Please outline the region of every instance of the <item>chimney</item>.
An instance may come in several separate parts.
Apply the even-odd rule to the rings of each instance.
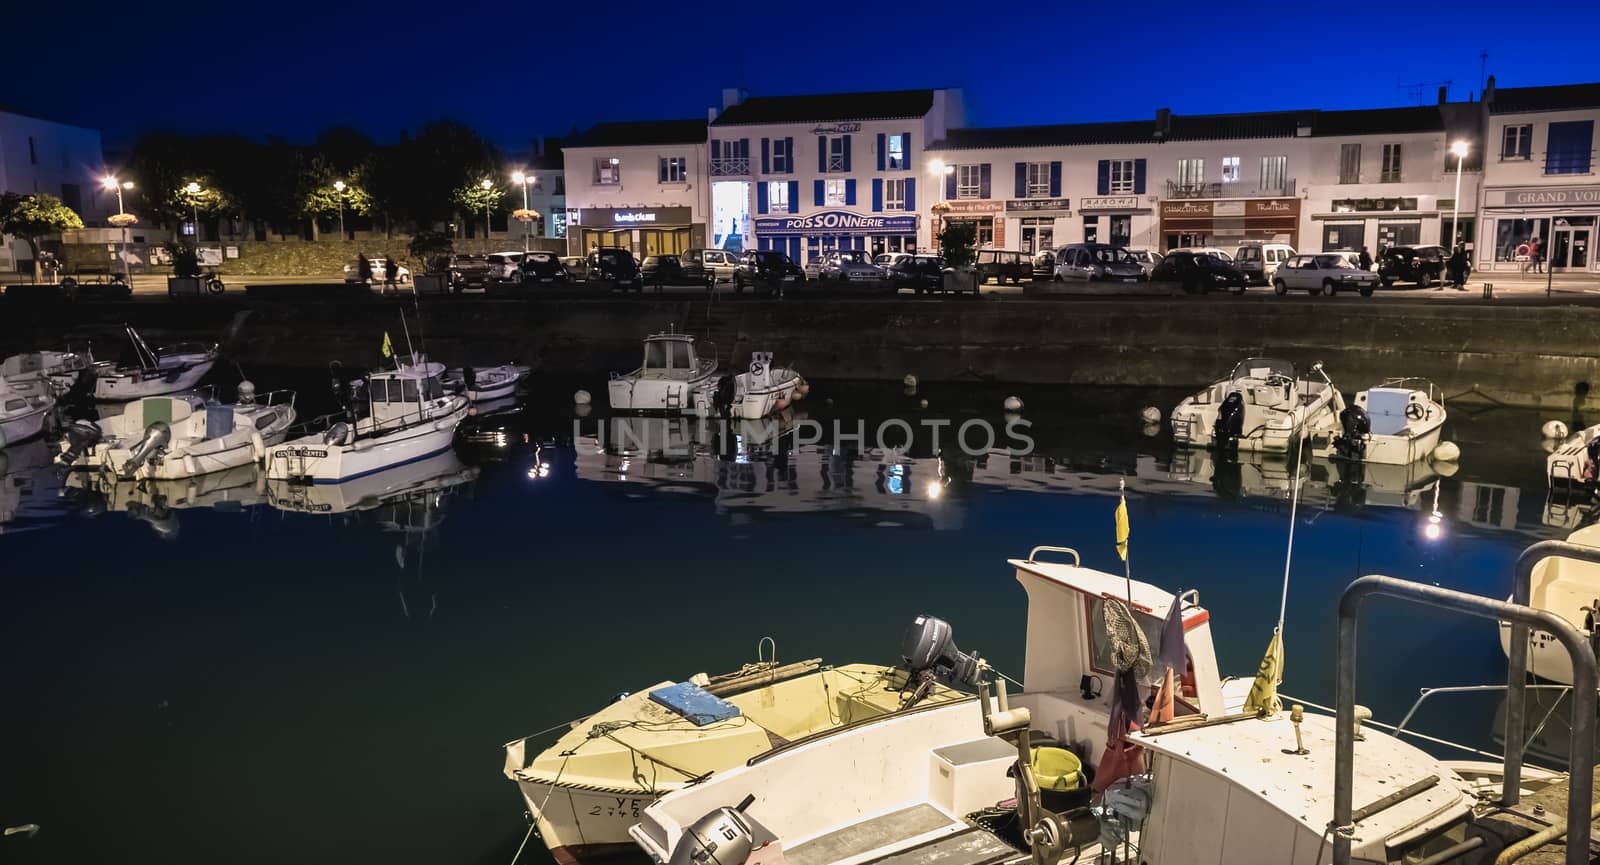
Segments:
[[[1161,108],[1156,110],[1154,137],[1159,140],[1167,137],[1170,132],[1170,108]]]
[[[740,104],[748,94],[743,88],[723,88],[721,92],[721,110],[725,110],[730,107]]]
[[[1296,119],[1296,137],[1309,137],[1312,133],[1314,126],[1314,121],[1312,116],[1303,115]]]
[[[1441,85],[1438,89],[1438,105],[1442,106],[1447,103],[1447,85]]]
[[[1482,102],[1486,105],[1491,104],[1494,100],[1496,89],[1496,83],[1494,75],[1489,75],[1486,81],[1482,96]]]
[[[719,115],[719,109],[713,106],[708,108],[707,116],[708,120],[708,124],[713,123],[716,121]]]

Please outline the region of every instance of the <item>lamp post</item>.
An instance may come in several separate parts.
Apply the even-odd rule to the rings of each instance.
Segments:
[[[1450,146],[1450,152],[1457,157],[1457,168],[1455,182],[1455,198],[1453,202],[1452,223],[1450,249],[1452,253],[1459,241],[1459,209],[1461,189],[1461,176],[1463,168],[1464,159],[1469,150],[1469,143],[1465,140],[1457,140]]]
[[[535,181],[535,177],[518,170],[512,174],[513,182],[521,186],[523,195],[523,210],[530,210],[528,185]],[[525,255],[530,249],[531,241],[530,235],[532,219],[530,217],[525,224],[525,233],[524,251]]]
[[[197,182],[191,181],[184,188],[191,202],[193,222],[193,235],[195,248],[198,248],[199,238],[198,215],[198,197],[202,191],[202,187]]]
[[[489,236],[492,230],[491,219],[491,207],[487,194],[485,200],[485,216],[486,220],[485,237],[485,251],[487,254],[488,248]],[[493,186],[492,181],[486,178],[480,182],[481,189],[487,193]]]
[[[345,193],[348,186],[344,181],[340,180],[334,183],[333,187],[338,194],[339,217],[339,221],[341,233],[341,241],[345,241],[347,237],[345,225],[343,209]]]
[[[955,166],[946,164],[941,159],[934,159],[929,164],[929,171],[935,177],[936,193],[934,204],[937,205],[945,200],[945,178],[955,173]],[[936,226],[930,219],[930,248],[937,248],[936,243],[937,235]]]
[[[110,191],[115,191],[118,205],[118,221],[122,223],[121,228],[122,238],[120,254],[122,260],[125,282],[131,283],[130,267],[127,254],[127,246],[128,242],[123,193],[124,188],[130,190],[135,186],[131,181],[121,182],[113,176],[108,175],[101,180],[103,188]]]

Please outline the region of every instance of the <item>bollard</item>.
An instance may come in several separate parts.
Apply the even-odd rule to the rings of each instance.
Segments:
[[[1494,287],[1492,282],[1483,282],[1483,297],[1486,299],[1492,299],[1494,295]]]

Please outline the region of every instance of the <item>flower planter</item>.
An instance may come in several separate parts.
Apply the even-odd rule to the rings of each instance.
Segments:
[[[449,292],[449,276],[445,274],[419,274],[413,277],[413,289],[418,294],[444,294]]]
[[[944,292],[968,293],[977,294],[979,291],[978,274],[975,268],[960,268],[943,271],[942,277]]]

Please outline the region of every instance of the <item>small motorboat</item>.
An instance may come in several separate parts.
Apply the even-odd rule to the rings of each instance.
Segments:
[[[1431,381],[1415,378],[1386,380],[1382,385],[1357,392],[1353,403],[1346,406],[1341,395],[1334,388],[1334,407],[1341,430],[1330,439],[1331,455],[1337,459],[1392,465],[1407,465],[1428,458],[1439,443],[1442,426],[1447,417],[1441,394]],[[1332,386],[1319,364],[1313,367]]]
[[[1593,425],[1574,432],[1552,450],[1546,459],[1548,485],[1553,488],[1593,490],[1600,465],[1600,425]]]
[[[445,367],[435,362],[425,361],[367,375],[347,410],[317,420],[318,431],[268,448],[266,458],[267,479],[322,484],[339,483],[433,456],[450,448],[458,424],[467,416],[470,401],[464,396],[446,394],[440,379]]]
[[[1600,564],[1559,557],[1549,557],[1534,565],[1530,581],[1529,606],[1553,613],[1568,621],[1586,638],[1592,635],[1600,618]],[[1529,672],[1547,681],[1568,685],[1573,683],[1571,659],[1560,643],[1545,633],[1530,632],[1527,666]],[[1567,542],[1590,547],[1600,547],[1600,525],[1590,525],[1568,534]],[[1505,621],[1498,623],[1501,649],[1509,654],[1511,626]]]
[[[443,493],[473,481],[479,470],[464,464],[452,451],[447,450],[428,458],[336,484],[301,484],[284,481],[270,481],[265,486],[267,503],[278,510],[317,514],[336,514],[375,510],[397,501],[404,501],[432,493]]]
[[[0,378],[0,448],[30,439],[43,432],[56,406],[55,395],[49,380],[42,378],[20,379]]]
[[[126,326],[125,330],[132,344],[136,360],[128,363],[106,361],[93,364],[91,370],[95,378],[94,397],[99,400],[124,401],[193,390],[210,370],[218,357],[218,347],[214,344],[209,347],[193,342],[152,349],[132,326]]]
[[[447,369],[440,378],[446,390],[455,393],[461,393],[474,403],[488,402],[510,396],[530,371],[529,366],[507,364],[491,367],[466,367]]]
[[[666,332],[651,335],[644,340],[644,358],[641,367],[626,374],[612,373],[607,388],[611,408],[616,411],[655,412],[697,411],[697,398],[702,405],[709,402],[717,366],[715,359],[700,358],[697,354],[694,337],[685,334]]]
[[[101,468],[120,478],[180,479],[252,465],[264,457],[269,447],[281,442],[296,419],[294,391],[273,391],[258,400],[253,384],[247,381],[239,385],[236,403],[223,403],[199,393],[146,397],[128,404],[123,412],[97,421],[73,422],[62,442],[60,461],[74,468]]]
[[[736,419],[756,420],[784,410],[796,400],[803,398],[809,387],[801,376],[792,369],[773,366],[771,352],[754,352],[748,370],[733,377],[731,395],[727,394],[728,386],[720,380],[711,400],[711,408],[720,415]],[[727,401],[725,406],[720,403],[724,396]],[[697,400],[697,404],[703,404],[704,400]]]
[[[866,664],[826,667],[814,659],[785,665],[770,661],[749,665],[737,672],[713,678],[700,674],[683,683],[661,682],[625,697],[574,723],[553,743],[528,760],[532,736],[506,743],[505,776],[516,782],[544,840],[557,862],[565,865],[630,850],[628,827],[639,820],[641,810],[666,793],[693,785],[713,773],[740,766],[767,753],[855,724],[904,712],[954,702],[970,702],[970,695],[915,676],[906,669]]]
[[[1297,377],[1293,364],[1281,359],[1254,357],[1239,362],[1227,377],[1184,399],[1170,415],[1175,443],[1183,446],[1275,452],[1285,452],[1303,437],[1314,439],[1326,437],[1338,428],[1333,403],[1338,391],[1328,382]]]
[[[14,381],[41,378],[49,381],[56,396],[64,395],[77,384],[83,372],[91,367],[92,358],[76,352],[39,351],[13,355],[0,362],[0,378]]]

